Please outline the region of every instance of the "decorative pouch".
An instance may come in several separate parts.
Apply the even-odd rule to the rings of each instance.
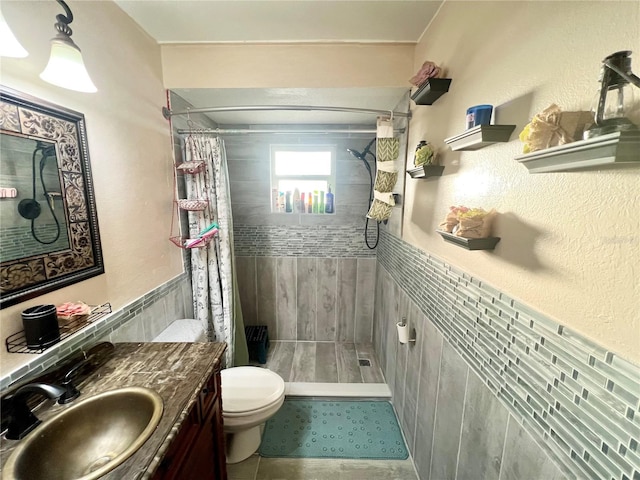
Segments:
[[[366,216],[379,222],[389,219],[391,215],[393,207],[390,205],[375,198]]]
[[[378,170],[376,174],[375,185],[374,190],[380,192],[385,193],[392,192],[398,178],[398,172],[390,172]]]
[[[395,137],[389,137],[387,138],[378,138],[376,142],[376,155],[377,161],[382,162],[394,161],[398,158],[399,152],[399,138]]]

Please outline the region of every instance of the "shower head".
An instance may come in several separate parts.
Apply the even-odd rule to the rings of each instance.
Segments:
[[[360,160],[364,160],[364,157],[362,153],[357,151],[353,149],[347,148],[347,152],[354,156],[356,158]]]
[[[361,160],[366,161],[366,155],[372,155],[375,160],[375,156],[370,150],[373,144],[376,140],[376,138],[374,138],[365,146],[364,151],[360,152],[354,149],[347,148],[347,152],[348,152],[355,157]]]

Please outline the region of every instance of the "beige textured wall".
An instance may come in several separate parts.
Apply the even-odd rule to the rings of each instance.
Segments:
[[[182,272],[181,251],[168,241],[173,199],[172,155],[169,124],[161,115],[161,107],[167,102],[162,80],[160,48],[112,2],[70,2],[74,15],[73,38],[82,50],[88,70],[98,89],[96,94],[72,92],[44,83],[38,76],[47,62],[56,14],[62,13],[61,8],[53,1],[31,2],[2,2],[2,13],[30,55],[24,59],[2,59],[0,80],[3,85],[83,113],[85,117],[106,274],[102,275],[0,311],[0,335],[2,339],[21,328],[20,311],[31,305],[80,300],[93,304],[110,302],[115,309],[141,296]],[[2,345],[0,357],[3,373],[12,363]],[[13,354],[26,362],[29,356]]]
[[[531,174],[513,158],[523,150],[517,135],[532,116],[554,102],[566,110],[587,109],[598,85],[599,64],[606,55],[621,50],[634,50],[633,71],[640,72],[640,2],[519,2],[447,2],[415,50],[414,71],[427,59],[446,67],[453,81],[450,91],[432,106],[414,106],[409,135],[409,152],[423,138],[441,147],[444,177],[427,181],[407,179],[403,239],[454,264],[631,360],[640,361],[640,169],[636,167],[566,173]],[[497,209],[500,214],[494,234],[502,238],[494,253],[469,251],[444,242],[435,231],[450,206],[459,204]],[[495,123],[518,124],[510,142],[474,152],[451,152],[442,141],[465,130],[465,110],[470,106],[487,102],[497,107]]]
[[[376,44],[230,44],[226,45],[161,45],[165,87],[170,88],[220,88],[353,87],[384,87],[407,86],[407,79],[411,77],[414,44],[380,45]]]

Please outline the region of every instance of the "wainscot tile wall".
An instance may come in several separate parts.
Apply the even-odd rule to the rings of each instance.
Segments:
[[[373,301],[376,262],[374,258],[341,258],[290,256],[236,256],[237,277],[245,325],[266,325],[271,340],[303,340],[372,343]]]
[[[393,396],[393,401],[421,479],[466,478],[498,479],[554,479],[558,478],[640,480],[640,368],[472,276],[384,232],[378,250],[378,259],[374,324],[374,345]],[[403,317],[416,332],[416,344],[399,345],[394,324]]]
[[[24,378],[33,377],[67,357],[72,353],[101,341],[122,342],[150,341],[172,321],[181,318],[193,318],[193,305],[190,279],[185,273],[169,281],[120,309],[93,323],[70,337],[46,350],[17,370],[0,379],[0,391],[3,391],[12,384]]]

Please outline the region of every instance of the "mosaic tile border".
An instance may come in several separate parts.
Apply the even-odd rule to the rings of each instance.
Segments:
[[[367,248],[364,239],[364,231],[362,227],[348,226],[274,225],[234,225],[234,252],[236,256],[306,257],[337,257],[341,258],[350,257],[376,257],[376,251]]]
[[[436,326],[446,339],[517,419],[534,435],[553,457],[577,478],[594,478],[624,480],[640,480],[640,368],[565,326],[561,325],[493,287],[385,232],[378,247],[378,260],[411,299]]]
[[[28,375],[32,375],[44,371],[72,353],[105,337],[140,314],[143,310],[147,309],[174,290],[180,289],[184,282],[190,282],[190,277],[183,273],[120,309],[99,320],[59,343],[48,349],[25,365],[5,376],[0,379],[0,391],[4,391],[10,385]]]

